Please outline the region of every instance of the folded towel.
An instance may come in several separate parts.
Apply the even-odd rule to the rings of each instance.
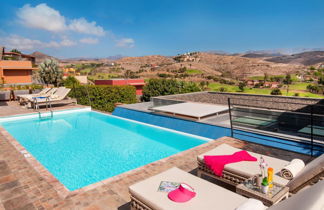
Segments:
[[[249,199],[238,207],[237,206],[236,210],[265,210],[266,208],[261,201],[254,199],[251,198]]]
[[[218,176],[222,176],[222,173],[224,168],[226,164],[234,163],[244,161],[257,161],[257,158],[256,158],[252,156],[246,151],[243,150],[243,151],[236,152],[231,155],[224,155],[204,156],[204,161],[209,168]]]
[[[280,173],[283,178],[290,180],[294,178],[305,166],[304,162],[302,160],[298,159],[293,159],[290,163],[283,168]]]

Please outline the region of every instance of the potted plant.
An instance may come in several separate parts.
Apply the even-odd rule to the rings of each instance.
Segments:
[[[266,194],[268,192],[269,186],[268,178],[266,177],[264,177],[261,185],[261,189],[262,193]]]

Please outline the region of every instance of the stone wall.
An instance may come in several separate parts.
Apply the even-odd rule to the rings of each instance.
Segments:
[[[267,95],[257,95],[238,93],[211,92],[210,92],[199,92],[195,93],[181,94],[176,95],[162,96],[153,98],[154,107],[156,105],[160,106],[174,103],[186,101],[227,105],[229,97],[231,104],[270,109],[288,110],[292,111],[309,112],[312,106],[308,105],[317,105],[313,106],[314,112],[319,113],[324,112],[324,99],[311,98],[299,97],[275,96]]]

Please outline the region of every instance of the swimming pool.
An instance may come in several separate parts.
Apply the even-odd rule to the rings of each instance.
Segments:
[[[55,114],[53,118],[40,120],[37,115],[32,115],[23,119],[16,119],[2,120],[1,125],[66,187],[70,190],[75,190],[144,165],[205,143],[209,139],[154,126],[100,113],[93,111],[81,111],[78,112]]]

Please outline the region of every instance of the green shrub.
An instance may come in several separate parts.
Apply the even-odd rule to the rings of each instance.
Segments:
[[[271,91],[271,95],[282,95],[281,90],[278,88],[276,88]]]
[[[143,93],[142,100],[145,101],[150,101],[151,96],[152,97],[166,95],[179,94],[193,92],[201,91],[201,90],[197,84],[192,82],[179,81],[174,79],[150,79],[146,84],[143,89]]]
[[[73,76],[68,76],[63,82],[64,86],[68,88],[76,87],[76,86],[80,85],[80,82]]]
[[[223,87],[221,87],[217,90],[221,92],[226,92],[227,90],[227,88]]]
[[[98,85],[99,86],[91,85],[82,85],[80,86],[74,87],[70,93],[70,97],[76,98],[78,103],[78,104],[90,106],[90,100],[91,102],[91,107],[98,110],[110,112],[114,111],[114,104],[117,103],[126,103],[124,104],[136,103],[136,91],[135,87],[131,86],[120,86]]]

